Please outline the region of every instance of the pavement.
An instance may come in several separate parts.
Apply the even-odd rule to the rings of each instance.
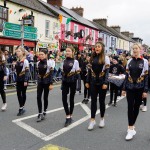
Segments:
[[[7,93],[7,98],[8,108],[6,112],[0,112],[0,150],[149,150],[150,148],[150,104],[148,101],[148,112],[140,112],[136,125],[137,134],[132,141],[125,141],[126,134],[128,121],[127,120],[127,105],[126,98],[122,97],[118,97],[118,106],[116,107],[111,106],[111,107],[106,106],[107,110],[106,111],[105,118],[106,126],[102,129],[98,128],[99,120],[99,111],[96,117],[97,125],[93,131],[87,131],[90,115],[90,103],[87,105],[80,103],[83,99],[83,88],[81,95],[77,92],[75,97],[75,101],[76,105],[74,111],[73,119],[74,121],[72,125],[66,128],[63,127],[65,120],[65,114],[62,105],[60,85],[53,85],[56,87],[49,93],[49,105],[48,110],[47,119],[42,122],[38,123],[36,122],[37,112],[38,112],[36,98],[36,88],[28,89],[27,93],[26,112],[24,116],[18,117],[16,116],[19,108],[17,98],[16,91]],[[106,105],[109,101],[109,92],[106,98]]]

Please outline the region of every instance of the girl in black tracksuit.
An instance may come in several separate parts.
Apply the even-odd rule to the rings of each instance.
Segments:
[[[105,56],[104,51],[105,51],[104,47],[105,47],[103,43],[101,42],[97,42],[95,46],[95,50],[91,57],[90,63],[91,65],[90,69],[88,70],[87,81],[87,85],[86,83],[87,88],[89,88],[89,84],[90,82],[91,94],[91,120],[89,125],[88,130],[93,130],[94,127],[96,123],[95,121],[95,117],[97,109],[97,97],[99,94],[100,112],[100,118],[101,116],[99,127],[104,127],[105,125],[104,121],[105,107],[105,100],[107,89],[108,79],[110,63],[109,57]]]
[[[19,103],[20,109],[19,107],[19,111],[17,115],[17,116],[21,116],[22,115],[25,113],[25,109],[24,108],[26,100],[26,93],[29,77],[29,63],[28,61],[25,57],[25,49],[19,46],[19,48],[18,46],[16,52],[18,59],[15,66],[16,72],[17,73],[16,82],[17,95]]]
[[[66,50],[66,59],[65,59],[63,64],[62,81],[62,100],[64,108],[66,115],[66,121],[64,126],[66,127],[72,123],[72,116],[74,108],[74,98],[76,90],[76,87],[77,77],[80,72],[79,65],[78,61],[74,59],[74,48],[70,46]],[[68,107],[67,96],[69,93],[70,90],[70,108]]]
[[[39,54],[40,60],[41,61],[37,62],[37,73],[38,77],[37,94],[37,101],[38,109],[39,113],[37,118],[37,122],[39,122],[45,119],[46,113],[48,106],[48,100],[49,90],[52,90],[53,88],[52,83],[53,85],[53,70],[54,70],[53,66],[52,61],[47,59],[48,50],[44,49],[43,49],[41,50],[40,50]],[[41,99],[43,91],[44,91],[44,110],[42,113],[42,101]]]
[[[88,88],[84,85],[86,85],[86,81],[88,69],[90,64],[89,65],[90,56],[87,56],[85,61],[83,63],[81,71],[81,77],[83,81],[84,87],[84,100],[81,102],[87,104],[89,102],[90,94],[90,88]]]
[[[134,126],[139,113],[139,108],[141,104],[142,100],[142,98],[146,98],[147,97],[148,87],[148,61],[140,56],[141,46],[141,45],[136,43],[136,44],[133,45],[133,57],[129,60],[128,61],[126,68],[126,76],[123,88],[123,95],[125,95],[125,90],[126,92],[127,99],[128,105],[128,122],[129,124],[127,133],[126,140],[131,140],[136,133],[135,128]]]
[[[7,105],[6,100],[6,94],[4,88],[4,82],[7,78],[6,67],[5,62],[5,58],[3,53],[0,49],[0,92],[3,103],[1,110],[3,111],[6,110]]]
[[[117,75],[117,76],[121,74],[124,74],[125,70],[124,69],[118,62],[118,58],[119,57],[115,56],[113,58],[113,63],[110,67],[110,69],[109,73],[113,75]],[[117,98],[119,90],[121,87],[119,87],[113,83],[110,83],[110,101],[108,105],[111,105],[113,100],[113,96],[114,98],[114,106],[117,106],[117,101],[116,103],[117,99]]]

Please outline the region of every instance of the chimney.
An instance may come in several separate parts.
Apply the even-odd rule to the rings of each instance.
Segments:
[[[80,7],[75,7],[77,8],[72,7],[71,10],[75,12],[79,15],[83,17],[84,12],[84,8]]]
[[[63,0],[47,0],[47,4],[48,3],[55,6],[61,7],[63,2]]]
[[[127,31],[125,31],[123,32],[120,33],[126,36],[129,37],[130,37],[130,33]]]
[[[93,19],[93,23],[94,22],[101,25],[105,27],[107,27],[107,19]]]
[[[128,33],[130,34],[130,38],[133,38],[134,37],[134,33]]]
[[[118,32],[120,33],[121,29],[121,27],[119,26],[111,26],[111,28],[112,28]]]

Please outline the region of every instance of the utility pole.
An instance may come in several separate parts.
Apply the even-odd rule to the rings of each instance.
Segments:
[[[23,49],[24,45],[24,27],[23,18],[21,21],[21,46]]]

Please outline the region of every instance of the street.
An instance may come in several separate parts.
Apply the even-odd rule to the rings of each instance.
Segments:
[[[96,116],[97,124],[93,131],[88,131],[87,129],[89,121],[90,108],[90,104],[87,105],[79,103],[83,100],[83,91],[80,96],[77,91],[75,98],[75,102],[76,104],[73,117],[74,123],[70,126],[64,129],[63,127],[65,120],[65,115],[64,111],[62,107],[61,96],[61,91],[59,85],[56,85],[53,91],[50,92],[49,99],[49,107],[47,117],[47,119],[40,123],[36,122],[37,113],[36,94],[36,89],[30,90],[27,93],[26,114],[20,118],[16,116],[18,109],[18,104],[17,100],[16,93],[11,93],[7,94],[7,98],[8,108],[6,112],[0,112],[0,125],[1,129],[0,136],[0,149],[3,150],[47,150],[45,146],[52,147],[51,150],[60,149],[57,147],[62,147],[62,149],[79,150],[127,150],[149,150],[150,142],[150,134],[149,130],[150,122],[149,111],[145,112],[140,112],[137,123],[136,128],[137,134],[133,140],[128,142],[125,139],[127,127],[127,106],[126,99],[118,97],[119,102],[117,107],[107,107],[105,118],[106,122],[106,127],[103,129],[98,128],[99,120],[99,115]],[[106,99],[106,105],[109,100],[109,92]],[[148,102],[148,109],[150,106]]]

